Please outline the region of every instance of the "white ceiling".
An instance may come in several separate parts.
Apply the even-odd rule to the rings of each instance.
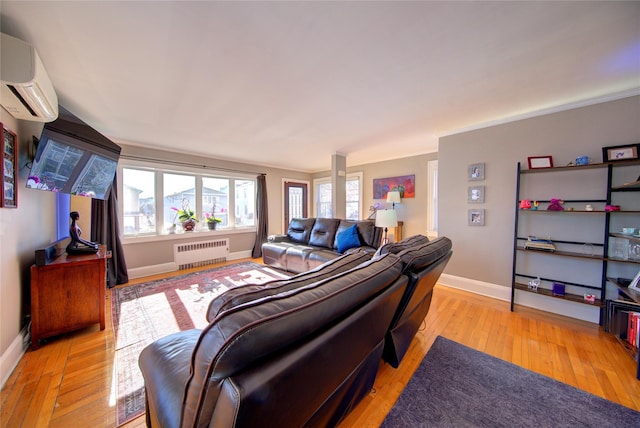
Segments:
[[[486,123],[592,100],[640,92],[640,2],[363,2],[195,2],[173,1],[117,2],[1,1],[1,31],[32,43],[38,52],[58,93],[60,103],[114,141],[310,172],[330,169],[332,153],[346,154],[348,166],[436,151],[439,137]]]

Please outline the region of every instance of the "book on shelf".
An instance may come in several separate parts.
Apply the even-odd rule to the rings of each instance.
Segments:
[[[633,347],[637,349],[640,344],[640,313],[636,312],[629,312],[628,317],[627,342]]]

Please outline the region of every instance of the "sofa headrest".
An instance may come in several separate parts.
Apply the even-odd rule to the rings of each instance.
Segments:
[[[355,252],[355,253],[342,256],[327,262],[310,271],[304,272],[284,280],[275,280],[260,284],[249,284],[229,289],[212,300],[207,311],[207,319],[210,323],[222,312],[242,304],[271,295],[301,287],[351,269],[371,259],[371,255],[364,252]]]
[[[295,242],[307,244],[309,241],[310,234],[316,220],[315,218],[295,218],[290,220],[288,228],[287,234],[292,241]]]
[[[402,251],[412,247],[421,245],[425,244],[429,242],[429,238],[425,236],[421,235],[413,235],[395,243],[388,243],[384,245],[378,250],[377,255],[381,255],[389,253],[396,254],[400,253]]]
[[[336,237],[336,231],[340,220],[334,219],[320,218],[316,218],[315,222],[311,231],[308,243],[313,246],[322,247],[330,249],[334,248],[334,241]]]
[[[417,271],[425,268],[440,259],[452,250],[452,243],[450,239],[446,237],[439,237],[434,240],[405,249],[401,251],[397,254],[401,259],[404,265],[403,272]]]

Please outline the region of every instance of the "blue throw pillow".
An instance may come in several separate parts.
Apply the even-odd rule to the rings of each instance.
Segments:
[[[337,240],[338,252],[342,253],[348,249],[361,246],[357,228],[357,225],[354,225],[345,230],[339,234],[338,233]]]

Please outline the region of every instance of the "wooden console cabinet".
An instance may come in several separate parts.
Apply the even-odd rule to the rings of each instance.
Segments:
[[[105,327],[105,317],[106,263],[111,254],[106,251],[106,246],[101,245],[99,251],[94,254],[72,256],[64,254],[47,264],[42,266],[31,265],[31,315],[32,319],[31,334],[31,350],[38,349],[41,339],[83,328],[99,323],[102,331]]]

